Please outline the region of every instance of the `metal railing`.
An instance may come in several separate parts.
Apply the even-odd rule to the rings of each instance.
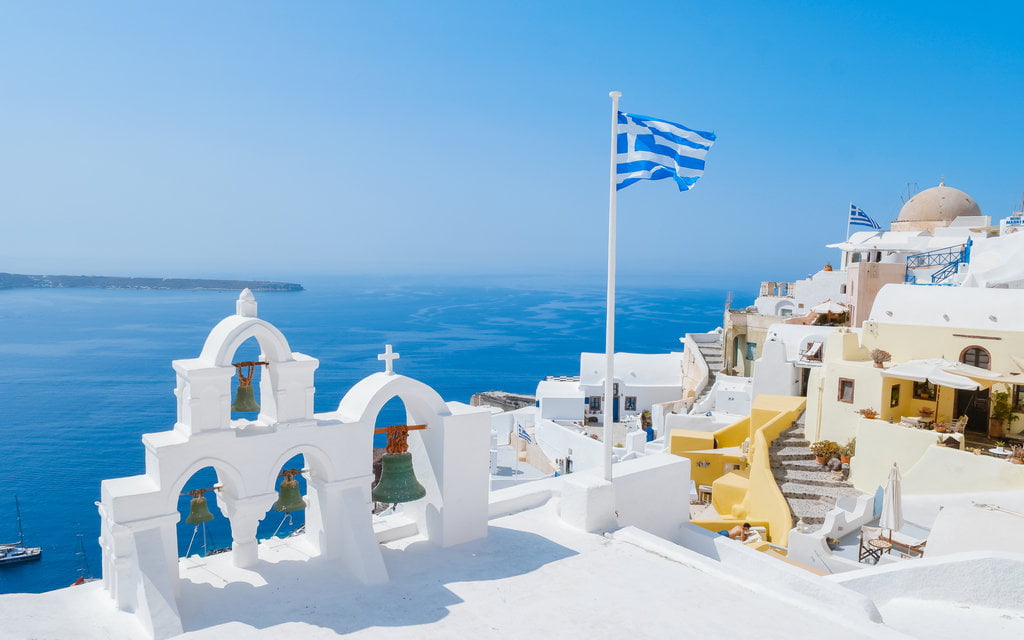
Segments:
[[[959,271],[959,265],[969,262],[970,242],[960,245],[911,255],[906,258],[906,267],[905,282],[911,284],[918,284],[917,276],[910,271],[914,269],[941,267],[932,274],[929,284],[943,284]]]

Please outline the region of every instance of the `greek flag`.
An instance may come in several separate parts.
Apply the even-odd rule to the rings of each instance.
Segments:
[[[519,438],[523,439],[528,443],[532,443],[532,439],[525,429],[520,425],[517,424],[518,428],[518,434]]]
[[[690,189],[703,174],[706,154],[717,137],[712,133],[693,130],[675,123],[639,115],[618,112],[617,121],[616,159],[617,191],[622,189],[640,180],[653,180],[673,178],[682,192]]]
[[[861,209],[851,203],[851,207],[849,219],[849,224],[852,225],[866,226],[880,231],[880,225],[871,218]]]

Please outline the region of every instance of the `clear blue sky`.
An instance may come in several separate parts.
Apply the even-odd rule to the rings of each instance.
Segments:
[[[610,89],[623,91],[622,109],[717,132],[704,177],[692,192],[680,194],[670,181],[642,182],[621,192],[619,200],[619,271],[694,285],[802,277],[837,255],[822,245],[842,239],[850,200],[884,223],[895,218],[909,182],[933,187],[940,178],[973,196],[988,216],[1004,217],[1019,203],[1024,184],[1024,11],[1013,3],[765,2],[168,2],[0,2],[0,271],[151,276],[230,276],[301,280],[303,275],[390,273],[520,274],[525,273],[600,274],[605,265]]]

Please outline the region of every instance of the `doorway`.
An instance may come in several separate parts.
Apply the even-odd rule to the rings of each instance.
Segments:
[[[990,394],[988,389],[978,389],[976,390],[957,390],[954,402],[954,415],[950,417],[952,421],[965,414],[968,418],[966,430],[988,435],[988,427]]]

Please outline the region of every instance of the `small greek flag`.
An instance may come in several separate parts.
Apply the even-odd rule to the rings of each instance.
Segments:
[[[705,166],[705,156],[717,137],[712,133],[693,130],[675,123],[639,115],[618,112],[617,120],[616,161],[616,189],[620,190],[640,180],[653,180],[673,178],[682,192],[690,189],[703,174]]]
[[[880,231],[880,225],[871,218],[861,209],[851,203],[851,207],[849,220],[849,224],[852,225],[866,226]]]
[[[532,439],[525,429],[521,425],[517,425],[518,427],[518,434],[519,438],[523,439],[528,443],[532,443]]]

